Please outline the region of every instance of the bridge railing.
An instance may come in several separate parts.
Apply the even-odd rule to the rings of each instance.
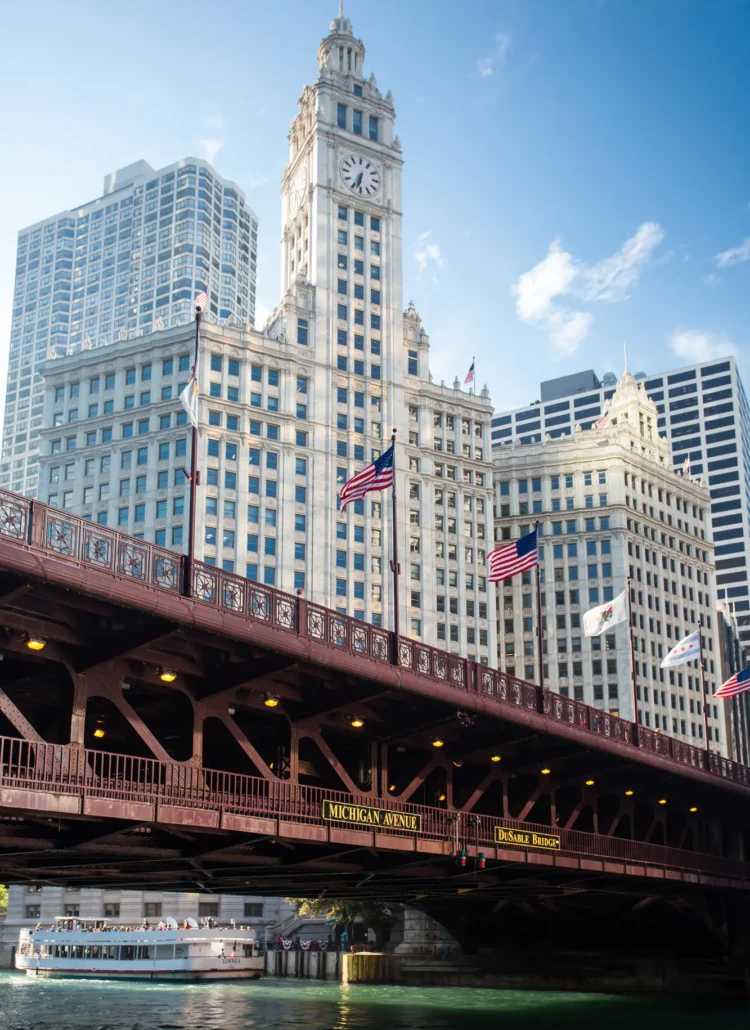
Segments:
[[[365,829],[387,836],[410,837],[444,843],[453,849],[474,845],[478,851],[498,844],[496,828],[560,837],[555,853],[612,860],[622,863],[646,863],[663,867],[750,879],[750,863],[715,855],[646,842],[505,819],[490,815],[449,811],[445,809],[350,793],[219,770],[205,769],[87,749],[0,737],[0,787],[123,801],[268,818],[319,827],[328,825],[348,830]],[[348,806],[348,818],[335,818],[330,805]],[[374,817],[372,811],[410,817],[407,821]],[[361,818],[352,826],[351,807],[361,808]],[[20,805],[19,799],[10,797],[5,803]]]
[[[400,637],[396,653],[391,632],[292,595],[198,561],[194,562],[191,576],[187,578],[185,556],[24,497],[0,490],[0,536],[94,569],[175,594],[188,594],[196,602],[311,639],[384,665],[394,663],[403,670],[455,689],[457,705],[466,693],[480,693],[508,706],[520,707],[589,734],[609,738],[671,760],[750,787],[750,769],[715,754],[563,696],[503,672],[409,638]]]

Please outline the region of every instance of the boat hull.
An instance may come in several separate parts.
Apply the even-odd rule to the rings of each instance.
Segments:
[[[263,975],[263,968],[162,971],[149,972],[144,970],[127,971],[101,970],[91,970],[79,971],[70,969],[38,968],[25,968],[26,975],[33,977],[70,979],[120,980],[159,981],[163,982],[178,981],[183,982],[241,980],[256,979]]]

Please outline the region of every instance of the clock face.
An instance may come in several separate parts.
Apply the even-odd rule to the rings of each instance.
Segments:
[[[297,173],[291,187],[289,205],[290,213],[294,214],[303,202],[307,188],[307,168],[303,165]]]
[[[381,184],[381,174],[379,168],[368,159],[360,155],[349,155],[343,158],[340,168],[342,178],[346,186],[356,195],[369,197],[374,195],[379,191]]]

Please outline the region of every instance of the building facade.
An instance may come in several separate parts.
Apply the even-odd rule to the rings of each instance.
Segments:
[[[572,435],[504,447],[496,453],[495,535],[498,543],[520,537],[540,525],[539,551],[545,628],[544,680],[548,688],[633,720],[633,687],[629,624],[618,624],[602,636],[586,638],[582,630],[582,613],[629,590],[632,608],[638,722],[704,747],[706,743],[700,673],[697,662],[661,670],[661,659],[681,639],[701,626],[706,669],[706,692],[711,695],[721,682],[721,660],[707,489],[672,470],[669,445],[658,433],[658,409],[632,375],[624,373],[610,402],[611,427],[600,430],[577,430]],[[527,572],[497,585],[499,665],[522,678],[539,682],[534,573]],[[727,734],[724,706],[709,704],[707,711],[708,745],[726,752]]]
[[[643,382],[646,394],[656,403],[659,431],[669,442],[673,467],[680,471],[688,457],[692,475],[707,482],[711,497],[710,515],[714,539],[717,597],[728,602],[737,616],[740,637],[746,656],[750,645],[750,582],[748,578],[747,554],[750,546],[750,410],[734,356],[722,360],[702,363],[653,376],[637,373],[635,379]],[[614,392],[614,376],[607,374],[600,381],[591,371],[542,383],[541,401],[518,409],[495,414],[492,421],[492,453],[516,440],[525,443],[539,442],[548,435],[555,440],[573,433],[577,424],[586,431],[602,413]]]
[[[319,78],[303,92],[290,134],[290,160],[282,182],[282,299],[262,333],[247,325],[204,326],[198,368],[201,389],[199,463],[203,479],[199,495],[196,555],[210,563],[288,591],[303,589],[308,598],[379,625],[392,626],[390,571],[392,525],[390,493],[374,494],[339,511],[336,497],[342,484],[387,447],[396,429],[397,526],[400,540],[402,632],[491,663],[496,657],[494,598],[487,588],[485,563],[492,532],[491,406],[486,390],[478,396],[431,382],[428,338],[413,304],[402,310],[401,147],[393,132],[393,100],[362,74],[364,50],[346,18],[337,18],[319,49]],[[116,343],[100,351],[47,363],[40,497],[66,509],[172,547],[186,548],[184,470],[189,461],[188,429],[178,398],[192,362],[192,326],[181,326]]]
[[[274,936],[274,929],[295,913],[295,906],[281,898],[246,895],[206,894],[173,892],[13,885],[9,887],[7,915],[0,924],[0,968],[12,967],[20,929],[32,927],[41,921],[47,929],[58,916],[79,916],[83,918],[106,918],[111,925],[139,926],[145,918],[153,926],[163,917],[171,916],[179,922],[190,917],[197,919],[214,916],[223,926],[233,920],[236,924],[254,927],[259,940],[267,935]]]
[[[208,319],[254,320],[258,222],[237,185],[221,178],[207,162],[191,157],[155,172],[144,160],[106,175],[101,198],[45,219],[19,232],[2,449],[0,453],[0,487],[37,497],[39,444],[38,434],[42,424],[42,367],[55,358],[108,345],[121,338],[191,321],[195,293],[205,289],[209,296]]]

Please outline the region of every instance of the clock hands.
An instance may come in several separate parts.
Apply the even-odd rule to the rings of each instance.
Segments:
[[[355,187],[361,187],[364,172],[360,172],[357,178],[354,183]]]

